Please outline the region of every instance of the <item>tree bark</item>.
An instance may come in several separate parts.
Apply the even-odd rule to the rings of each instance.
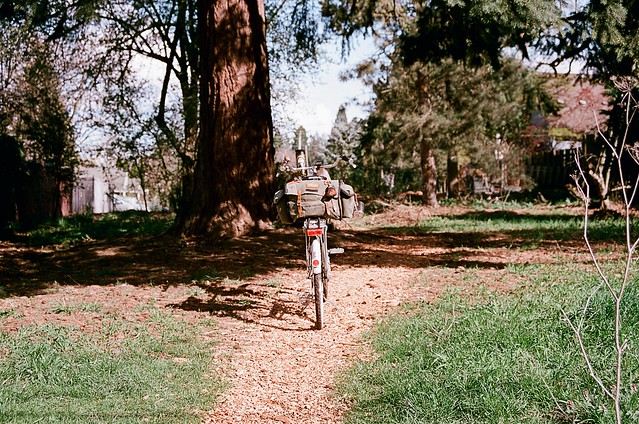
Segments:
[[[422,137],[421,142],[421,162],[422,180],[423,202],[425,206],[432,207],[438,207],[439,205],[436,194],[437,194],[437,171],[433,148],[427,137]]]
[[[199,0],[198,6],[201,37],[201,57],[200,132],[192,192],[185,209],[178,216],[177,225],[182,234],[231,238],[270,226],[271,206],[274,184],[274,150],[272,140],[272,126],[263,0]]]
[[[459,172],[459,164],[455,153],[448,150],[447,153],[447,163],[446,184],[447,198],[451,198],[458,197],[461,191],[461,184]]]

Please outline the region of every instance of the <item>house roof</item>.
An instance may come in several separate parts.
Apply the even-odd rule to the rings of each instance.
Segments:
[[[547,123],[549,128],[565,128],[576,134],[596,134],[599,126],[602,130],[606,127],[607,117],[606,112],[610,110],[610,98],[607,94],[603,85],[595,83],[586,75],[574,75],[548,75],[546,86],[561,108],[556,116],[547,116]]]

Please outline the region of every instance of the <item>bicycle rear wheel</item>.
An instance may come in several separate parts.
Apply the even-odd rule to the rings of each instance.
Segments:
[[[323,278],[322,273],[313,274],[312,279],[313,279],[314,299],[316,316],[315,327],[317,330],[321,330],[323,328],[324,320],[324,299]]]

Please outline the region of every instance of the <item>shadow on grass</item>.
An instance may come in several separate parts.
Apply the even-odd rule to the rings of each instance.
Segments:
[[[119,284],[168,286],[186,284],[197,284],[204,280],[225,278],[243,280],[249,277],[266,275],[276,268],[304,271],[304,239],[300,228],[284,228],[234,240],[215,242],[203,240],[189,242],[166,235],[133,234],[125,237],[118,228],[113,228],[101,239],[90,239],[65,248],[35,247],[28,241],[0,242],[0,296],[33,296],[60,285],[100,285]],[[345,247],[346,253],[333,257],[336,265],[363,268],[370,266],[424,268],[433,266],[450,267],[503,268],[506,264],[492,260],[490,250],[500,248],[502,257],[511,249],[572,249],[584,247],[579,215],[526,215],[508,211],[472,212],[444,218],[456,221],[456,231],[441,231],[428,221],[418,226],[335,231],[329,235],[329,247]],[[605,221],[599,226],[593,224],[591,233],[597,240],[613,242],[620,239],[617,231],[622,227],[618,221]],[[235,304],[187,305],[183,307],[216,308],[225,313],[251,307],[251,301],[242,301]],[[464,231],[464,222],[482,222],[483,229]],[[563,221],[574,221],[574,225],[554,227],[547,224]],[[128,232],[133,224],[127,223],[122,227]],[[239,290],[237,296],[252,295]],[[537,225],[524,228],[533,220]],[[510,229],[501,229],[506,221]]]

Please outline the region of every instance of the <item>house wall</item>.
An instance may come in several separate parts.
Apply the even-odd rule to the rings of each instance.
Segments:
[[[96,167],[82,169],[73,189],[72,208],[73,213],[107,213],[116,211],[135,210],[145,210],[141,189],[138,182],[130,179],[125,173],[115,170],[109,170],[108,175],[101,169]],[[148,206],[153,209],[153,204]]]

